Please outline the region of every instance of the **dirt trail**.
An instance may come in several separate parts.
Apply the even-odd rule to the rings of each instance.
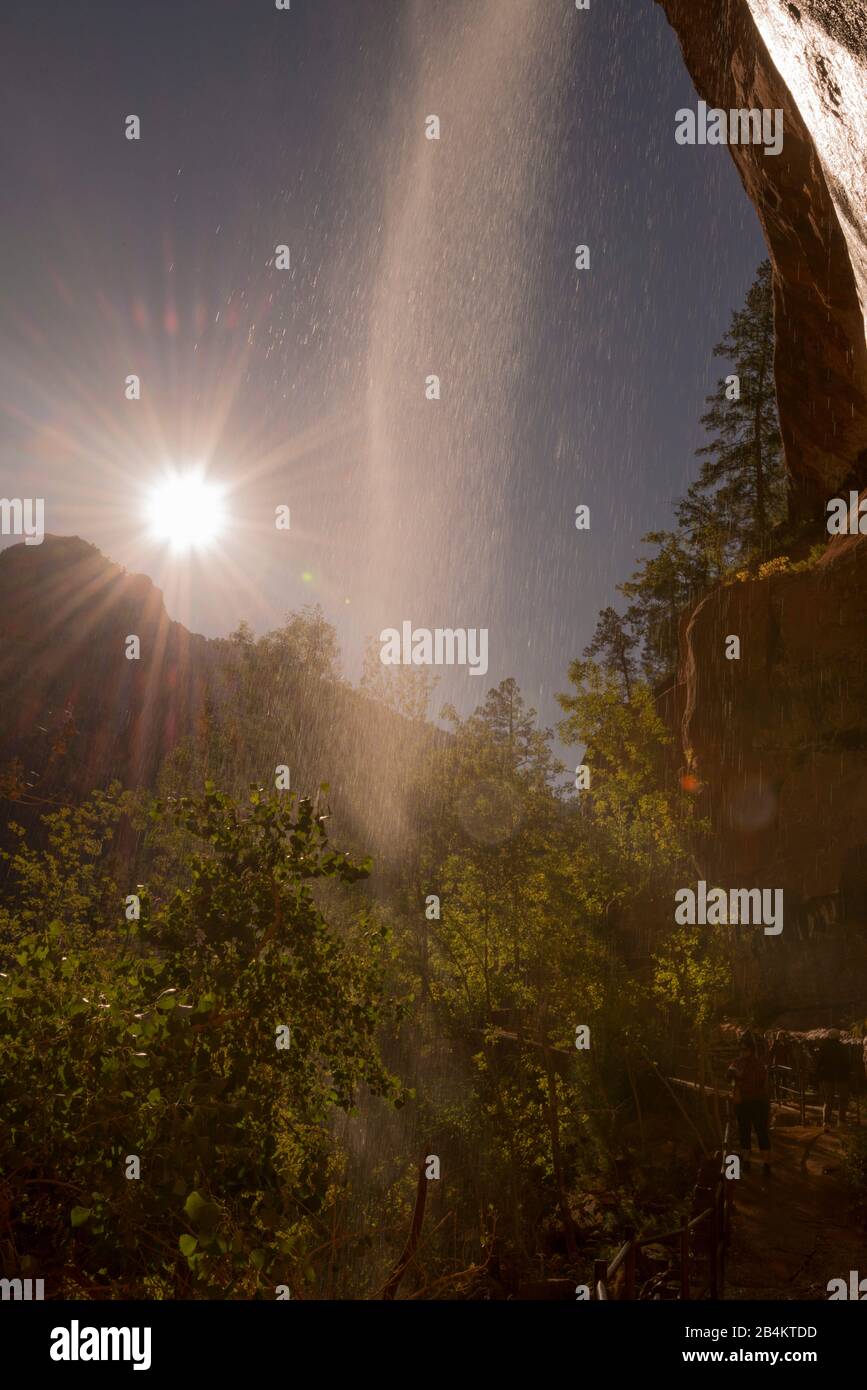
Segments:
[[[726,1299],[795,1300],[828,1299],[827,1282],[836,1277],[848,1278],[850,1269],[867,1276],[867,1241],[857,1226],[844,1179],[842,1146],[835,1130],[824,1135],[820,1122],[802,1126],[790,1112],[777,1111],[771,1136],[773,1149],[773,1175],[766,1179],[754,1153],[752,1169],[736,1183],[731,1244],[726,1281]]]

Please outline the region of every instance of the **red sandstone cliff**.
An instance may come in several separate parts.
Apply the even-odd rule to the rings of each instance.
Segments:
[[[867,487],[867,344],[864,325],[867,306],[867,13],[862,0],[658,0],[676,31],[699,96],[713,107],[779,109],[784,112],[784,146],[779,156],[767,156],[757,144],[728,147],[764,228],[774,272],[777,343],[776,375],[784,447],[800,510],[812,511],[845,485]]]
[[[816,564],[718,588],[682,623],[678,721],[685,765],[699,777],[701,803],[715,830],[705,849],[707,875],[731,883],[784,887],[787,909],[783,949],[754,942],[738,988],[771,1007],[774,1000],[846,1010],[867,1005],[867,537],[834,538]],[[699,95],[713,107],[761,107],[784,111],[784,152],[771,158],[758,146],[729,147],[764,229],[774,270],[778,405],[795,510],[821,532],[828,500],[867,483],[867,12],[860,0],[659,0],[676,31]],[[741,638],[740,660],[725,659],[728,636]]]

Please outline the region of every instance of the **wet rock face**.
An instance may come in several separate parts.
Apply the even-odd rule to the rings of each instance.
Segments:
[[[807,569],[726,585],[714,590],[684,622],[681,727],[686,762],[701,784],[700,801],[718,833],[710,850],[716,861],[708,867],[735,884],[753,882],[785,887],[787,898],[823,920],[855,916],[867,920],[867,651],[867,536],[836,537],[818,562]],[[739,660],[726,659],[726,638],[740,635],[741,653]]]
[[[837,42],[846,47],[852,55],[864,61],[867,50],[867,12],[859,0],[799,0],[798,5],[787,3],[785,8],[797,19],[805,14],[814,20]]]
[[[775,65],[792,94],[812,138],[847,246],[858,290],[863,317],[867,310],[867,9],[861,0],[848,4],[841,0],[799,0],[747,0],[759,33]]]
[[[677,34],[699,96],[714,107],[783,110],[784,148],[778,156],[768,156],[760,144],[728,147],[762,223],[774,268],[777,339],[776,374],[782,434],[798,512],[821,516],[826,501],[845,484],[860,488],[867,484],[867,146],[867,15],[863,0],[658,0]]]
[[[699,782],[698,808],[714,829],[702,851],[702,870],[710,881],[727,885],[783,887],[784,931],[772,940],[753,935],[743,940],[734,986],[738,1001],[782,1008],[811,1006],[858,1012],[867,1008],[867,647],[867,535],[834,538],[822,558],[808,569],[723,586],[712,592],[685,621],[682,633],[681,730],[686,764]],[[726,660],[726,639],[731,633],[741,636],[741,659]]]

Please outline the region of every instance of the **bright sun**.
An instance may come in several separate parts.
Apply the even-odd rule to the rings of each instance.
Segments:
[[[205,481],[202,472],[167,475],[152,491],[147,504],[147,514],[154,537],[168,542],[174,550],[181,551],[208,547],[218,536],[223,526],[223,495],[221,489]]]

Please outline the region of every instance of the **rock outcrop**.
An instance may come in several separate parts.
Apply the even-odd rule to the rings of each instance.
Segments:
[[[867,1009],[867,649],[867,535],[835,539],[814,565],[716,588],[689,617],[683,629],[682,730],[686,764],[699,783],[698,804],[715,828],[705,850],[704,868],[710,881],[747,886],[784,888],[786,925],[779,941],[753,941],[753,968],[740,979],[740,993],[790,1007],[795,1003]],[[740,636],[741,659],[725,658],[728,636]]]
[[[784,143],[780,155],[766,155],[760,144],[728,147],[764,228],[774,272],[777,340],[776,376],[783,441],[797,509],[811,515],[844,486],[867,486],[867,132],[867,11],[859,0],[658,0],[678,35],[686,64],[701,98],[722,109],[758,108],[783,111]]]
[[[133,575],[105,559],[96,547],[76,537],[47,537],[41,546],[16,545],[0,553],[0,691],[4,712],[0,736],[0,767],[17,760],[42,797],[79,799],[114,779],[131,788],[153,785],[164,756],[193,728],[204,701],[207,679],[206,641],[168,618],[160,592],[145,575]],[[126,659],[126,638],[137,635],[144,659]]]
[[[848,871],[858,866],[867,886],[867,736],[867,536],[832,544],[816,564],[802,571],[773,573],[764,579],[733,583],[714,590],[690,616],[685,630],[686,672],[683,734],[688,763],[706,788],[706,807],[724,834],[727,866],[740,882],[762,873],[768,886],[782,880],[802,899],[818,898],[840,892]],[[741,659],[726,659],[726,640],[732,634],[741,636]]]

